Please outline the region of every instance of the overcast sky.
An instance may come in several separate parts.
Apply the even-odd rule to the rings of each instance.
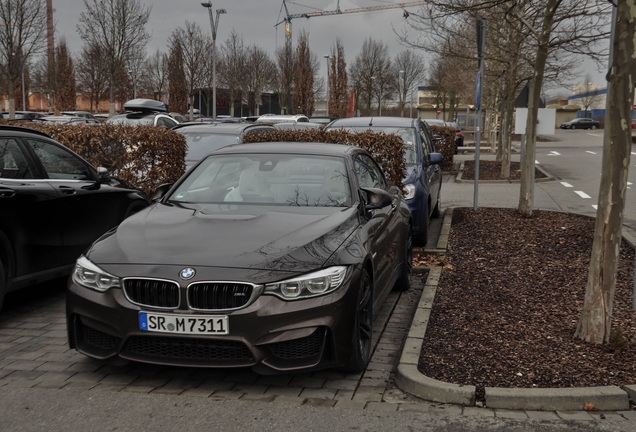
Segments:
[[[338,37],[344,46],[347,63],[351,65],[358,54],[365,39],[370,37],[388,44],[391,57],[408,48],[398,41],[393,29],[401,30],[405,28],[402,9],[397,8],[378,11],[315,17],[310,19],[298,18],[292,20],[293,44],[297,44],[297,37],[303,29],[309,34],[310,47],[320,61],[320,78],[326,75],[326,61],[323,55],[328,55]],[[221,46],[233,29],[242,34],[246,45],[256,44],[272,54],[285,43],[284,24],[274,28],[285,16],[281,0],[213,0],[213,9],[226,9],[227,14],[220,17],[217,36],[217,47]],[[167,41],[172,31],[178,27],[185,27],[185,21],[196,22],[207,35],[211,33],[209,17],[206,9],[196,0],[140,0],[143,5],[152,7],[147,29],[151,35],[147,52],[152,53],[158,49],[167,53]],[[54,16],[56,27],[56,44],[62,36],[73,53],[78,53],[83,45],[76,32],[79,15],[84,9],[84,2],[80,0],[53,0]],[[336,0],[287,0],[290,14],[336,10]],[[340,9],[344,11],[355,8],[403,3],[403,0],[340,0]],[[585,68],[591,73],[594,83],[604,86],[603,76],[591,64]],[[419,12],[419,6],[412,6],[405,9],[415,12]],[[426,58],[427,64],[431,57],[420,51]],[[579,82],[583,77],[573,80]]]

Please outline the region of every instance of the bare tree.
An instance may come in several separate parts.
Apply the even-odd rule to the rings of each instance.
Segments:
[[[296,49],[295,58],[294,78],[295,88],[295,105],[300,113],[311,116],[314,110],[314,87],[316,70],[318,65],[316,58],[312,63],[312,54],[309,47],[308,37],[306,33],[302,32],[299,37],[298,45]]]
[[[295,111],[293,109],[292,98],[294,87],[294,80],[295,58],[291,43],[291,39],[282,47],[276,51],[276,57],[278,84],[278,93],[282,111],[291,114]]]
[[[180,41],[176,40],[171,46],[168,64],[169,101],[169,105],[172,111],[184,113],[188,110],[188,89],[186,85],[185,72],[182,60],[183,56],[183,52]]]
[[[330,117],[342,118],[347,117],[349,110],[349,100],[347,67],[345,59],[344,47],[338,38],[335,44],[332,48],[329,60],[329,94],[328,109]]]
[[[144,72],[140,81],[140,86],[143,91],[148,94],[152,94],[154,99],[161,100],[167,89],[168,73],[168,56],[164,53],[158,50],[146,60],[145,65]]]
[[[108,61],[108,81],[110,89],[110,105],[109,112],[112,117],[115,111],[116,76],[118,71],[128,61],[130,57],[144,48],[149,40],[150,36],[145,29],[149,18],[151,7],[143,8],[139,0],[84,0],[85,11],[81,12],[77,29],[80,36],[88,45],[100,47],[100,51],[105,55]]]
[[[357,88],[361,94],[356,95],[362,98],[365,104],[365,114],[370,116],[372,104],[375,98],[378,102],[378,111],[381,115],[381,107],[382,101],[387,95],[391,82],[390,68],[391,62],[388,52],[388,46],[381,42],[369,38],[364,41],[360,54],[354,60],[354,62],[350,69],[349,74],[352,79],[354,88]]]
[[[42,43],[46,29],[46,4],[38,0],[2,0],[0,4],[0,72],[4,81],[7,85],[6,89],[9,101],[9,118],[15,118],[15,87],[22,81],[25,68],[30,57],[40,51],[43,47]]]
[[[108,68],[106,56],[102,54],[100,46],[92,46],[86,43],[76,61],[77,85],[79,90],[89,94],[90,111],[97,110],[99,106],[99,102],[106,96],[109,90],[108,81]]]
[[[242,102],[242,95],[245,84],[245,76],[247,56],[242,36],[233,29],[221,48],[221,53],[218,70],[221,84],[228,90],[230,107],[230,116],[235,116],[235,101],[238,93]]]
[[[61,40],[55,50],[55,61],[56,65],[55,70],[56,74],[55,79],[56,82],[55,87],[57,90],[55,96],[55,107],[60,110],[76,110],[77,96],[75,74],[73,61],[70,54],[65,40]]]
[[[250,97],[250,112],[254,115],[260,115],[260,106],[262,103],[262,93],[266,87],[271,87],[276,71],[276,67],[265,50],[253,44],[248,50],[247,54],[246,69],[246,89]]]
[[[196,88],[202,87],[206,82],[207,72],[209,69],[209,56],[208,54],[211,50],[211,41],[206,38],[198,24],[186,21],[185,25],[185,29],[180,27],[173,31],[169,39],[170,46],[180,45],[182,54],[181,60],[185,76],[185,85],[189,96],[193,95]],[[192,120],[193,114],[193,105],[189,104],[190,119]],[[216,104],[216,101],[211,102]]]
[[[397,54],[393,63],[394,67],[393,74],[398,76],[398,82],[397,89],[399,107],[401,112],[401,116],[404,116],[404,109],[408,94],[410,89],[424,79],[426,69],[424,59],[422,55],[417,54],[412,50],[406,50]]]
[[[612,312],[616,281],[616,275],[622,235],[622,227],[632,142],[630,125],[634,100],[634,78],[633,73],[636,69],[636,60],[633,55],[636,49],[636,0],[617,1],[614,37],[611,42],[613,54],[608,79],[607,106],[605,121],[604,146],[596,223],[586,290],[582,312],[575,335],[585,341],[599,344],[610,342],[612,335],[611,328]]]

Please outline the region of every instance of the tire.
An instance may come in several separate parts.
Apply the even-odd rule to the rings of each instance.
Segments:
[[[411,229],[409,228],[407,236],[406,248],[405,255],[405,260],[402,264],[402,267],[400,271],[400,274],[394,286],[394,290],[402,292],[407,291],[410,287],[410,282],[413,266],[412,262],[413,260],[413,245],[411,233]]]
[[[441,187],[438,192],[437,199],[431,215],[434,218],[439,218],[441,215]]]
[[[0,311],[2,309],[7,286],[6,275],[4,268],[4,264],[1,260],[0,263]]]
[[[365,370],[371,358],[373,317],[372,282],[367,270],[363,270],[360,279],[360,284],[357,297],[354,324],[352,331],[352,353],[349,362],[345,367],[346,372],[359,373]]]
[[[424,222],[423,222],[421,231],[415,236],[414,240],[414,244],[417,246],[426,246],[428,239],[428,213],[427,215],[426,213]]]
[[[592,125],[591,128],[591,130],[595,130],[597,127],[594,125]]]

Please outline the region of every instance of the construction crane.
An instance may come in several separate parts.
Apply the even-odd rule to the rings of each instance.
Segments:
[[[340,7],[340,0],[337,1],[337,5],[335,10],[310,12],[304,13],[290,14],[288,9],[286,0],[283,0],[282,8],[284,8],[286,17],[274,26],[277,27],[281,24],[285,23],[285,31],[286,43],[291,44],[292,30],[292,19],[299,18],[304,18],[308,19],[313,17],[337,15],[353,13],[368,12],[391,9],[400,8],[402,9],[406,7],[425,5],[424,1],[405,2],[392,4],[364,7],[341,10]],[[404,10],[404,18],[408,17],[408,12]]]

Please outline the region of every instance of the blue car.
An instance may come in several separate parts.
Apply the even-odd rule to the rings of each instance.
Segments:
[[[359,132],[368,131],[398,134],[404,141],[404,152],[407,168],[406,176],[403,180],[406,201],[411,211],[413,236],[416,245],[425,246],[427,241],[429,221],[431,217],[439,217],[441,213],[441,195],[442,173],[439,165],[443,160],[443,155],[435,151],[434,143],[430,129],[425,123],[418,119],[395,117],[355,117],[334,120],[324,130],[344,129],[351,132]]]

